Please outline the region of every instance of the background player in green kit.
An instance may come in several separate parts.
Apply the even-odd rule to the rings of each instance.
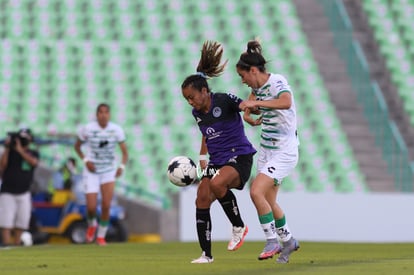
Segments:
[[[88,228],[86,236],[86,242],[92,242],[95,238],[96,229],[98,229],[96,241],[98,245],[106,245],[105,236],[108,228],[110,207],[114,191],[115,183],[115,179],[123,174],[128,157],[127,148],[125,142],[125,135],[123,129],[117,124],[110,122],[110,109],[109,105],[102,103],[97,108],[96,114],[97,120],[89,123],[80,128],[75,146],[75,151],[85,164],[85,168],[82,176],[82,180],[85,188],[88,217]],[[99,190],[101,192],[102,198],[101,208],[102,212],[98,225],[96,214],[96,210]],[[116,167],[115,160],[115,154],[116,144],[120,147],[122,154],[121,164]],[[85,143],[86,150],[85,154],[80,147]]]
[[[299,244],[290,231],[283,211],[276,201],[277,194],[282,180],[290,174],[296,166],[298,161],[298,148],[299,142],[297,137],[296,116],[296,111],[293,93],[285,77],[279,74],[267,73],[265,67],[266,61],[262,55],[262,49],[260,43],[255,40],[247,43],[247,51],[242,53],[236,67],[238,73],[244,83],[252,89],[249,100],[243,101],[240,106],[245,112],[243,117],[250,125],[262,125],[261,137],[257,167],[258,173],[251,186],[250,195],[259,215],[259,219],[267,240],[265,247],[259,256],[259,260],[271,258],[275,253],[281,253],[276,262],[287,263],[291,253],[299,248]],[[248,115],[252,112],[260,111],[261,115],[260,119],[255,119]],[[277,236],[281,239],[282,247],[280,247]]]

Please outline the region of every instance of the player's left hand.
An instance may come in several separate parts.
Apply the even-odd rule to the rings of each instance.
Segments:
[[[123,169],[122,168],[118,168],[116,172],[116,176],[115,174],[116,178],[120,177],[123,173]]]
[[[262,116],[261,116],[258,118],[257,119],[252,117],[250,114],[249,108],[248,110],[247,108],[243,115],[243,119],[249,124],[252,126],[256,126],[261,125],[262,121]]]

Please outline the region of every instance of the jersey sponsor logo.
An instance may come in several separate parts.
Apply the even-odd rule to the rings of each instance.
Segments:
[[[210,127],[208,127],[205,132],[208,140],[209,138],[210,140],[215,138],[220,137],[220,136],[222,132],[223,131],[216,132],[214,128]]]
[[[213,116],[217,118],[221,116],[222,112],[221,108],[219,107],[215,107],[213,110]]]
[[[209,126],[206,130],[206,134],[211,135],[213,135],[215,132],[214,128],[210,127]]]
[[[108,145],[109,144],[108,140],[103,140],[99,142],[99,148],[102,148]]]

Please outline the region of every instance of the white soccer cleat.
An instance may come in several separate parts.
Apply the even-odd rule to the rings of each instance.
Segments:
[[[244,227],[233,227],[232,236],[232,237],[228,244],[228,248],[226,248],[230,251],[234,251],[241,247],[244,241],[244,239],[247,233],[248,233],[248,228],[246,224]]]
[[[280,255],[277,260],[277,263],[281,263],[284,264],[289,262],[289,258],[291,254],[291,253],[298,250],[300,246],[298,241],[292,237],[289,241],[285,242],[283,242],[283,246]]]
[[[207,263],[211,263],[215,260],[214,259],[207,256],[206,256],[204,251],[203,251],[201,256],[198,258],[191,261],[191,263],[202,264]]]

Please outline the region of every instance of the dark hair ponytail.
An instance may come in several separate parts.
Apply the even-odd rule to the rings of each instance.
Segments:
[[[189,76],[182,82],[181,88],[183,89],[191,85],[196,89],[200,91],[204,86],[209,90],[207,79],[211,77],[216,77],[222,74],[227,63],[227,60],[221,64],[221,60],[223,52],[223,48],[221,44],[217,42],[213,41],[205,41],[202,48],[201,52],[201,56],[196,70],[197,73]]]
[[[252,54],[256,53],[257,54],[261,55],[262,53],[262,48],[258,40],[252,40],[247,43],[247,51],[245,52]]]
[[[265,72],[266,70],[265,65],[267,62],[263,56],[262,53],[262,48],[260,42],[257,40],[252,40],[247,43],[247,48],[246,52],[242,53],[240,56],[238,63],[237,62],[236,67],[240,68],[240,69],[248,71],[252,67],[257,67],[261,72]]]

